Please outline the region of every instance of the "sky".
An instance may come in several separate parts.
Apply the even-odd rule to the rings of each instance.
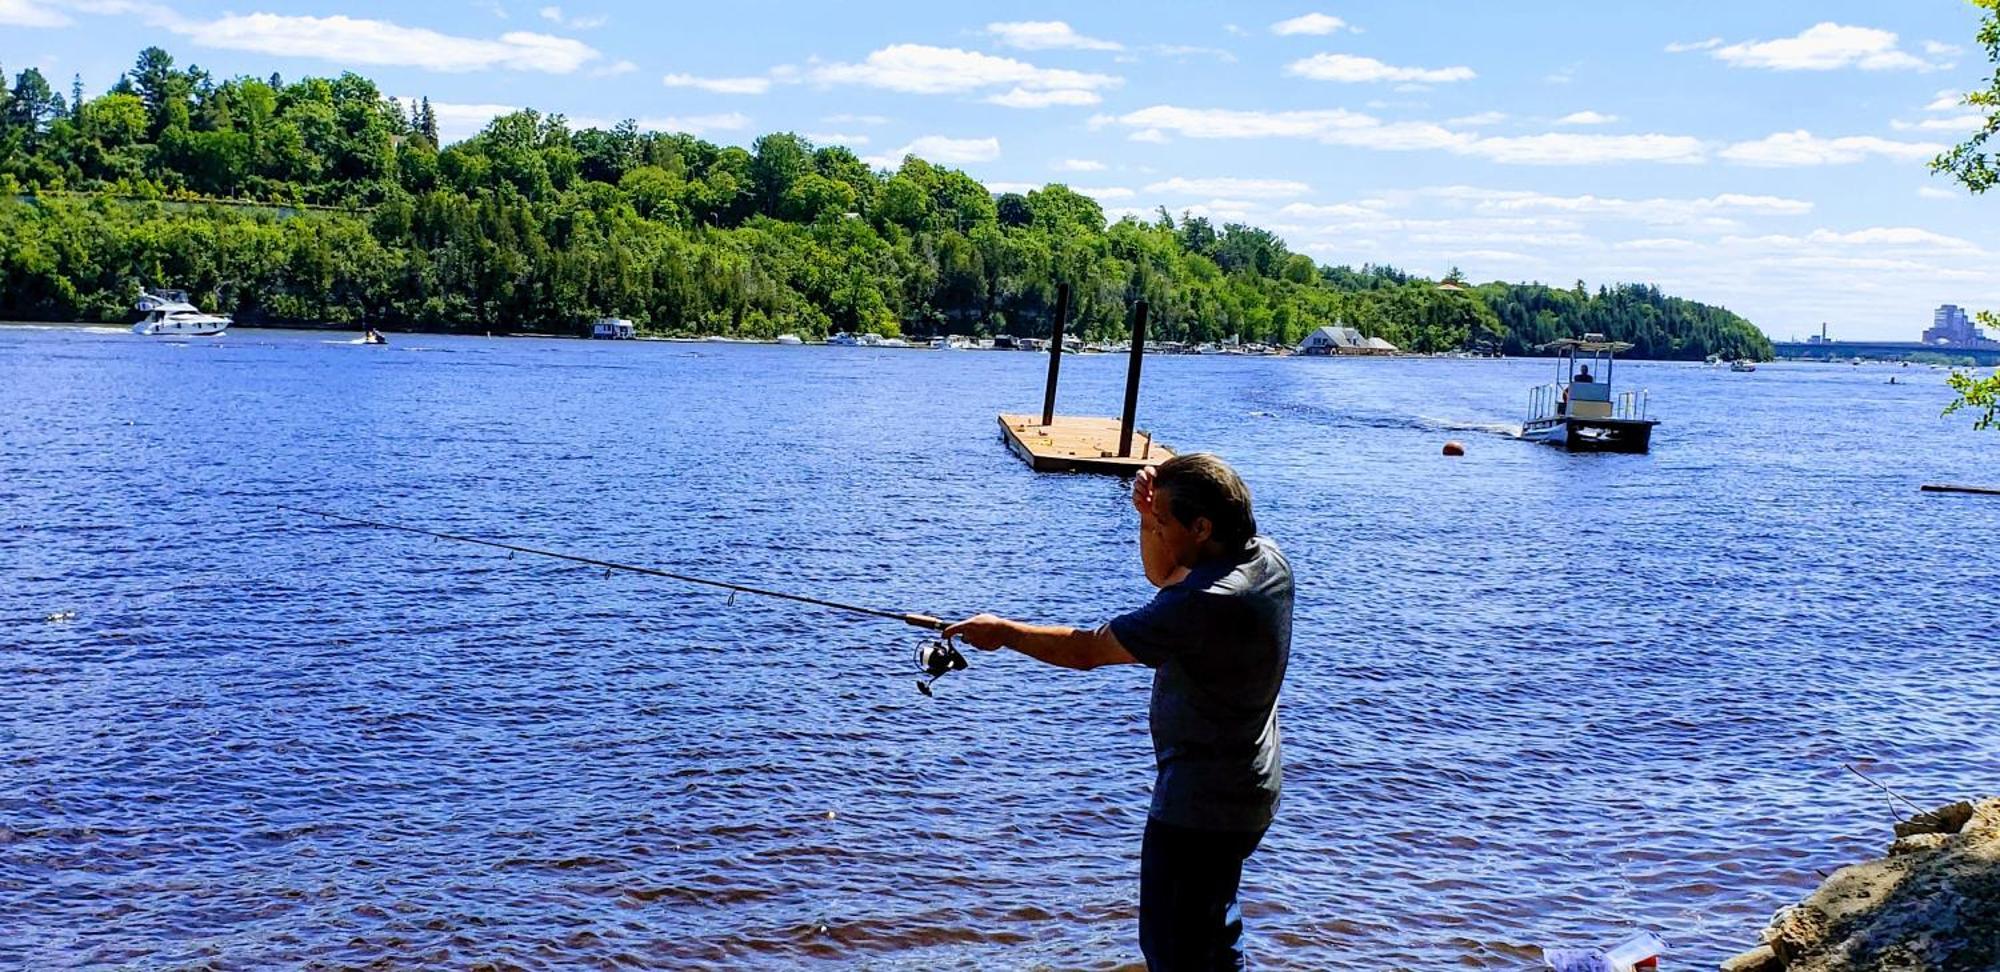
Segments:
[[[1926,161],[1977,126],[1958,98],[1993,70],[1973,41],[1979,12],[1965,0],[1695,2],[1208,3],[662,2],[455,0],[427,3],[141,0],[0,0],[0,69],[39,67],[62,93],[79,73],[88,94],[109,87],[143,47],[156,44],[218,76],[361,72],[394,97],[430,97],[447,140],[470,134],[495,114],[524,106],[563,114],[580,127],[624,120],[744,146],[766,131],[793,131],[892,168],[906,151],[964,170],[1001,192],[1060,182],[1097,197],[1111,216],[1189,213],[1267,227],[1323,264],[1385,263],[1434,277],[1457,267],[1472,281],[1640,282],[1739,312],[1779,340],[1827,329],[1835,338],[1914,340],[1940,302],[2000,310],[2000,192],[1982,199],[1927,171]]]

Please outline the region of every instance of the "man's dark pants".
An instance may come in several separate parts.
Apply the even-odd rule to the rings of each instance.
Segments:
[[[1260,843],[1265,831],[1236,832],[1184,828],[1149,818],[1142,843],[1140,919],[1141,946],[1151,972],[1174,972],[1178,970],[1239,970],[1246,967],[1240,941],[1243,925],[1237,898],[1243,864]]]

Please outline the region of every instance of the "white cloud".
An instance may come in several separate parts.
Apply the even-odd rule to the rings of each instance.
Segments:
[[[52,5],[34,0],[0,0],[0,25],[37,28],[56,28],[70,25],[74,21],[67,14]]]
[[[1912,130],[1969,133],[1982,129],[1986,123],[1986,117],[1979,114],[1963,114],[1961,115],[1927,118],[1916,122],[1892,121],[1890,126],[1896,130],[1903,131]]]
[[[1123,45],[1116,42],[1089,37],[1078,33],[1064,21],[1022,21],[1018,22],[995,22],[986,25],[985,32],[993,36],[1004,45],[1024,50],[1065,49],[1112,51],[1123,50]]]
[[[1124,187],[1088,187],[1074,186],[1072,191],[1100,200],[1126,199],[1136,195],[1132,189]]]
[[[1684,52],[1714,49],[1722,45],[1723,41],[1720,37],[1711,37],[1702,41],[1694,42],[1676,42],[1667,44],[1664,49],[1667,53],[1680,53]]]
[[[1324,143],[1382,150],[1444,150],[1510,164],[1599,164],[1615,162],[1695,163],[1704,160],[1706,148],[1698,138],[1661,134],[1603,135],[1569,133],[1485,137],[1424,122],[1384,122],[1370,115],[1339,109],[1273,112],[1191,108],[1157,105],[1119,116],[1101,116],[1095,123],[1116,123],[1136,130],[1135,139],[1161,142],[1168,131],[1188,138],[1221,139],[1285,137],[1313,139]]]
[[[1648,251],[1687,251],[1699,248],[1700,244],[1690,240],[1675,238],[1640,238],[1613,243],[1614,249]]]
[[[762,94],[769,90],[772,81],[767,77],[755,76],[709,78],[680,73],[664,75],[661,82],[667,87],[692,88],[717,94],[746,95]]]
[[[1445,186],[1422,191],[1413,198],[1444,200],[1470,205],[1475,212],[1491,214],[1550,212],[1579,217],[1594,217],[1725,231],[1740,228],[1734,216],[1794,216],[1812,213],[1815,204],[1808,200],[1774,196],[1731,193],[1691,198],[1625,198],[1590,195],[1556,195],[1524,190],[1503,190],[1466,186]]]
[[[1922,186],[1917,189],[1917,195],[1922,198],[1931,199],[1944,199],[1949,200],[1961,198],[1958,193],[1932,186]]]
[[[1461,147],[1459,151],[1504,163],[1543,165],[1593,165],[1617,162],[1649,162],[1679,164],[1700,163],[1706,157],[1703,143],[1695,137],[1658,134],[1621,135],[1599,135],[1560,133],[1482,138]]]
[[[1490,110],[1469,115],[1447,119],[1446,124],[1463,127],[1475,127],[1498,124],[1506,120],[1509,116],[1502,112]]]
[[[1141,130],[1169,131],[1192,138],[1318,137],[1334,130],[1380,124],[1369,116],[1341,109],[1272,112],[1156,105],[1120,116],[1108,116],[1108,120]]]
[[[1286,69],[1288,74],[1315,80],[1351,83],[1384,82],[1442,83],[1469,80],[1477,76],[1471,68],[1464,66],[1431,69],[1427,68],[1394,66],[1370,57],[1344,54],[1323,53],[1293,62]]]
[[[1183,207],[1181,211],[1186,215],[1200,217],[1223,222],[1243,222],[1252,219],[1257,212],[1256,204],[1248,201],[1217,198]]]
[[[1925,40],[1922,45],[1926,54],[1936,57],[1949,57],[1962,53],[1962,48],[1957,45],[1933,40]]]
[[[1222,48],[1193,45],[1171,44],[1161,44],[1145,48],[1149,52],[1162,56],[1183,58],[1193,56],[1209,56],[1226,63],[1234,63],[1238,59],[1234,53]]]
[[[1103,171],[1109,167],[1101,161],[1085,159],[1064,159],[1053,164],[1052,168],[1062,171],[1075,172],[1088,172]]]
[[[1565,125],[1592,125],[1607,124],[1619,121],[1619,116],[1601,113],[1591,110],[1576,111],[1557,119],[1556,124]]]
[[[1290,180],[1223,177],[1215,178],[1193,178],[1175,177],[1147,185],[1144,189],[1150,193],[1185,195],[1226,195],[1250,198],[1280,198],[1304,195],[1312,190],[1307,183]]]
[[[432,101],[431,107],[437,119],[439,140],[447,144],[468,138],[480,131],[494,118],[521,110],[518,106],[498,104],[473,104],[451,103]],[[399,97],[394,99],[402,106],[405,114],[420,103],[420,99],[413,97]]]
[[[1033,90],[1017,87],[1005,93],[990,96],[983,100],[988,103],[1007,107],[1032,109],[1056,106],[1086,106],[1100,103],[1102,98],[1093,91],[1068,89],[1042,90]]]
[[[598,77],[607,77],[631,73],[638,70],[637,64],[629,60],[620,60],[614,63],[593,71],[592,75]]]
[[[191,38],[197,46],[331,61],[346,65],[401,66],[444,72],[504,69],[568,75],[602,56],[597,50],[577,40],[524,31],[512,31],[491,39],[460,36],[378,20],[337,16],[320,17],[259,13],[244,15],[230,15],[208,22],[176,21],[167,28]]]
[[[1106,74],[1040,67],[1014,59],[965,50],[914,44],[897,44],[874,51],[860,63],[834,63],[817,66],[810,73],[811,79],[825,84],[854,84],[914,94],[954,94],[1007,85],[1029,91],[1092,91],[1118,86],[1123,79]]]
[[[1932,101],[1925,106],[1926,111],[1950,111],[1959,109],[1963,105],[1964,97],[1961,93],[1954,90],[1947,89],[1938,92]]]
[[[1775,133],[1760,140],[1735,143],[1720,151],[1721,157],[1741,164],[1763,167],[1792,167],[1857,163],[1876,156],[1907,162],[1923,161],[1944,150],[1944,146],[1934,143],[1902,142],[1871,136],[1852,136],[1833,138],[1821,138],[1803,130]]]
[[[1825,229],[1815,230],[1806,237],[1807,242],[1813,244],[1834,244],[1873,247],[1880,246],[1904,246],[1929,247],[1942,249],[1978,251],[1982,248],[1968,240],[1914,227],[1873,227],[1844,233]]]
[[[1379,218],[1382,213],[1368,207],[1351,203],[1327,204],[1299,203],[1290,203],[1280,209],[1279,213],[1284,216],[1295,218],[1327,219],[1340,218],[1365,220]]]
[[[957,138],[935,135],[918,137],[902,147],[873,156],[864,157],[863,162],[882,168],[897,168],[906,155],[915,155],[928,162],[949,165],[960,165],[994,160],[1001,155],[1000,141],[995,137],[979,138]]]
[[[1890,31],[1822,22],[1792,37],[1739,43],[1712,49],[1711,56],[1735,66],[1779,70],[1830,70],[1853,67],[1869,70],[1929,70],[1935,66],[1899,48],[1897,35]]]
[[[1347,23],[1341,18],[1321,13],[1313,12],[1274,23],[1270,29],[1272,33],[1285,36],[1300,35],[1325,35],[1334,33],[1348,27]]]
[[[1166,144],[1169,140],[1166,135],[1159,129],[1143,129],[1128,136],[1129,141],[1157,144]]]
[[[602,15],[578,16],[566,16],[561,6],[545,6],[539,9],[539,15],[544,19],[571,29],[585,30],[600,27],[608,22],[608,16]]]
[[[821,133],[805,133],[804,137],[817,145],[829,145],[864,146],[869,143],[870,139],[869,135],[854,133],[825,132]]]
[[[701,135],[720,132],[740,132],[751,128],[752,120],[742,113],[730,112],[687,116],[663,116],[641,117],[634,121],[641,131],[662,132],[683,132],[695,135]],[[602,120],[594,119],[584,120],[579,118],[578,123],[593,127],[608,127]]]

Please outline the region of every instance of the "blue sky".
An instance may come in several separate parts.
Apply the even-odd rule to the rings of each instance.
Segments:
[[[1972,40],[1977,10],[1962,0],[1882,2],[1174,4],[730,3],[310,2],[151,0],[0,0],[0,66],[41,68],[60,91],[77,72],[91,93],[109,85],[143,46],[156,43],[218,75],[360,71],[397,97],[429,96],[449,136],[468,134],[497,111],[534,106],[592,125],[628,118],[743,145],[765,131],[793,130],[889,164],[907,150],[962,168],[1000,190],[1060,181],[1096,195],[1110,212],[1188,211],[1270,227],[1322,263],[1386,262],[1435,276],[1456,265],[1474,280],[1639,281],[1740,311],[1777,338],[1810,332],[1825,320],[1836,337],[1914,339],[1940,301],[2000,309],[2000,198],[1975,199],[1927,172],[1924,161],[1972,127],[1956,97],[1991,71]]]

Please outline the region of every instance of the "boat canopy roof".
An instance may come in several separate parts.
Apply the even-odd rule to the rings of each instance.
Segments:
[[[1607,340],[1604,335],[1596,333],[1587,333],[1581,338],[1562,338],[1539,346],[1537,350],[1567,350],[1589,352],[1621,352],[1631,349],[1634,345],[1629,342]]]

